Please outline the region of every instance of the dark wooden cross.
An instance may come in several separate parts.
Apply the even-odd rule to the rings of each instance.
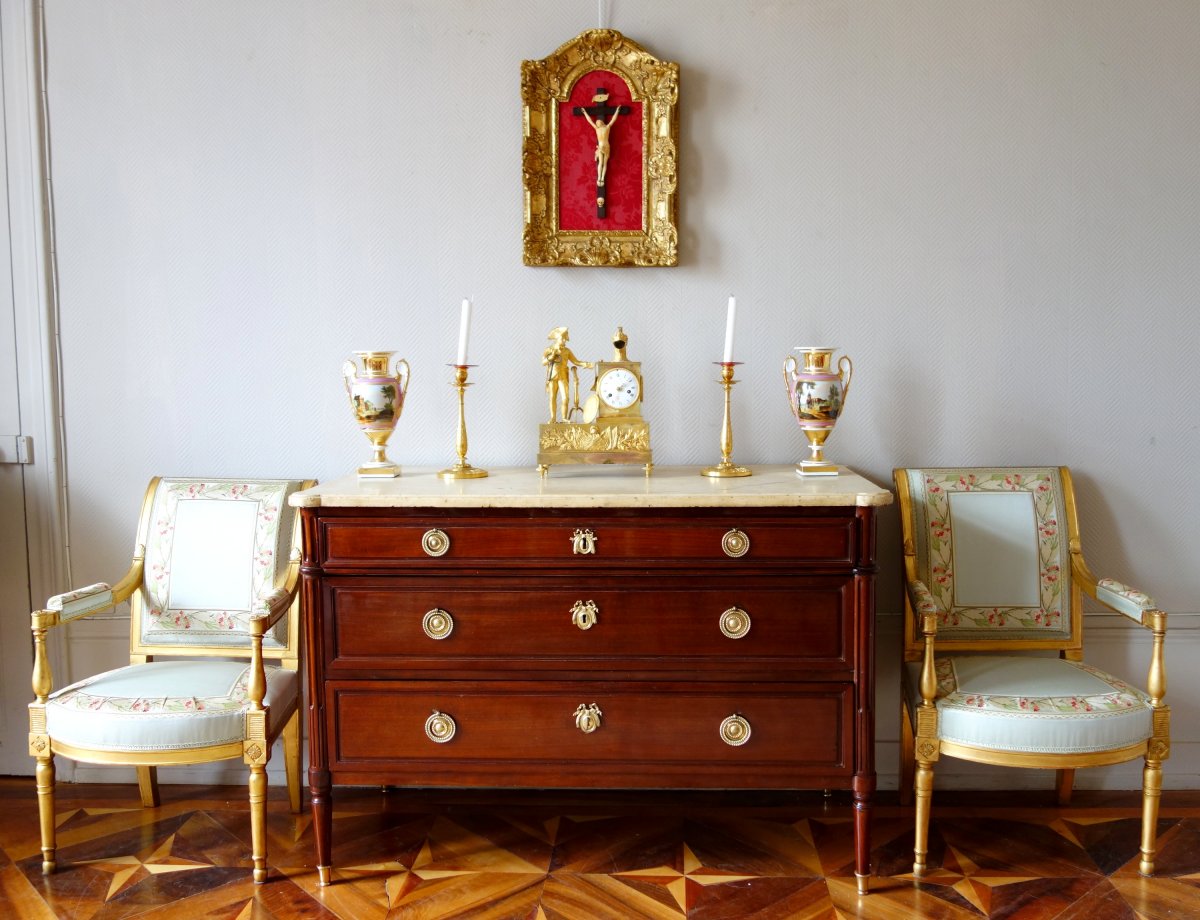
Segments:
[[[617,111],[622,115],[627,115],[631,113],[631,107],[626,105],[616,106],[608,105],[606,97],[604,101],[596,102],[586,107],[573,107],[573,115],[582,117],[585,111],[593,120],[606,123]],[[606,218],[607,212],[606,206],[607,202],[606,182],[598,182],[596,192],[597,218],[602,219]],[[603,87],[597,87],[593,95],[608,97],[608,90]],[[599,177],[599,161],[597,167]],[[609,144],[611,150],[611,138]]]

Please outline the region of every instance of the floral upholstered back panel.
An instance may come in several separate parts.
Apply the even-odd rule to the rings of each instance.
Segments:
[[[905,471],[911,496],[918,577],[928,587],[938,608],[938,637],[949,640],[1046,639],[1070,641],[1072,626],[1067,514],[1063,485],[1058,468],[914,469]]]
[[[253,614],[265,612],[261,600],[273,590],[287,569],[293,533],[294,510],[287,506],[287,496],[300,486],[295,481],[203,480],[162,479],[153,500],[146,546],[144,607],[141,618],[142,644],[187,646],[206,645],[247,646],[248,622]],[[264,638],[264,647],[284,647],[287,642],[287,617],[283,617]]]

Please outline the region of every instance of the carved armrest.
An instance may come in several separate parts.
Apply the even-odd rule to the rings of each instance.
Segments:
[[[938,612],[938,607],[932,594],[924,583],[919,581],[909,581],[906,586],[910,603],[915,614],[923,619],[928,615],[934,616],[933,628],[936,633],[936,616]]]
[[[1079,585],[1084,592],[1113,611],[1120,613],[1147,628],[1166,630],[1166,615],[1152,598],[1143,592],[1110,578],[1097,579],[1079,556],[1075,556],[1073,562],[1073,572]]]
[[[50,597],[45,608],[34,613],[34,626],[49,627],[111,609],[126,600],[141,586],[144,560],[144,547],[139,545],[128,572],[114,587],[102,582]]]

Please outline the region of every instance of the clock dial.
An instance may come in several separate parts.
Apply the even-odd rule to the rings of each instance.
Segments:
[[[630,407],[638,399],[640,392],[640,384],[638,378],[630,370],[623,368],[615,368],[605,373],[597,385],[598,394],[605,404],[615,409],[624,409]]]

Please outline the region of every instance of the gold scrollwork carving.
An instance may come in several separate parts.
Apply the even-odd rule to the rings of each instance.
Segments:
[[[917,746],[917,754],[919,759],[927,762],[935,760],[939,752],[939,747],[937,743],[929,740],[923,740]]]
[[[588,734],[592,733],[601,727],[602,713],[597,704],[593,702],[591,705],[580,704],[574,712],[575,723],[581,732]]]
[[[523,61],[521,73],[524,136],[522,166],[525,201],[523,252],[525,265],[620,266],[670,266],[678,264],[677,200],[678,174],[678,127],[676,115],[679,86],[679,64],[657,60],[638,44],[612,29],[587,30],[542,60]],[[610,71],[626,82],[633,100],[642,104],[642,228],[616,230],[561,230],[559,218],[559,104],[566,101],[580,78],[596,70]]]
[[[539,445],[540,451],[644,451],[650,449],[649,428],[645,422],[629,422],[627,423],[598,425],[572,424],[550,424],[541,426]]]

